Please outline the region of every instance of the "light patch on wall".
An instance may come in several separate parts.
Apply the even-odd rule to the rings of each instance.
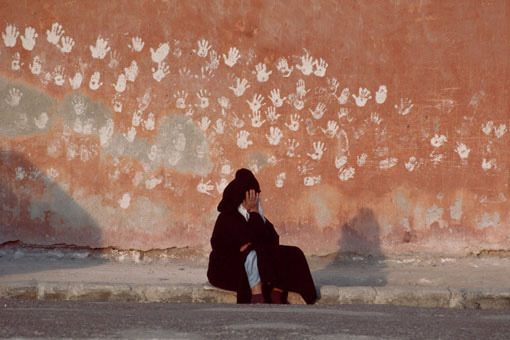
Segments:
[[[450,206],[450,216],[452,219],[459,220],[461,219],[463,213],[462,208],[462,199],[458,198],[456,200],[455,198],[454,204]]]
[[[429,207],[426,212],[426,226],[429,227],[434,223],[437,222],[441,228],[444,227],[444,222],[442,219],[443,212],[444,212],[443,208],[440,208],[435,205]]]
[[[309,200],[314,208],[315,216],[315,220],[320,229],[328,226],[332,224],[332,218],[331,213],[327,205],[327,201],[318,193],[314,192],[310,193]]]
[[[2,112],[2,117],[0,127],[0,136],[11,138],[23,135],[29,135],[47,132],[54,118],[46,113],[54,111],[55,100],[54,100],[43,92],[32,87],[23,84],[10,81],[0,76],[0,112]]]
[[[123,209],[127,209],[129,207],[131,199],[131,197],[129,193],[124,193],[122,197],[118,201],[119,206]]]
[[[500,223],[500,216],[498,212],[494,212],[492,215],[489,213],[484,213],[482,217],[478,222],[477,220],[477,225],[479,229],[483,229],[489,227],[499,227]]]
[[[196,127],[192,120],[182,115],[169,115],[160,119],[156,136],[154,138],[155,144],[160,152],[158,159],[160,164],[164,166],[171,167],[182,172],[190,171],[203,176],[209,174],[212,169],[213,165],[209,158],[208,144],[204,133],[201,129]]]

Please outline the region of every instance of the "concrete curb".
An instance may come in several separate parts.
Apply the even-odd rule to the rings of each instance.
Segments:
[[[17,282],[0,286],[0,298],[7,299],[50,300],[150,302],[199,303],[236,303],[236,296],[234,292],[218,289],[207,284],[155,285],[88,283],[38,282]],[[481,288],[477,289],[395,286],[374,287],[366,286],[345,287],[329,286],[323,286],[320,290],[320,299],[316,304],[323,305],[352,304],[380,304],[436,308],[500,309],[510,309],[510,290]],[[305,304],[299,294],[290,293],[288,301],[292,304]]]

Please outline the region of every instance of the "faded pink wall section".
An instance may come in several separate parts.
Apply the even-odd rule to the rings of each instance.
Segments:
[[[510,249],[509,134],[509,6],[507,0],[461,1],[293,1],[291,7],[285,1],[54,1],[3,1],[0,5],[1,40],[0,45],[0,243],[15,239],[34,244],[74,244],[88,246],[146,249],[190,246],[207,249],[223,188],[240,166],[250,168],[260,180],[266,216],[274,222],[283,242],[299,245],[309,254],[325,254],[340,250],[368,253],[432,252],[464,254],[485,249]]]

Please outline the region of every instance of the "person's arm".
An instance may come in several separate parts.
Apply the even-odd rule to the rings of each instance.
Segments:
[[[255,192],[255,190],[251,190],[246,192],[245,200],[243,201],[243,205],[251,215],[248,221],[251,230],[253,230],[256,242],[260,244],[266,244],[279,245],[279,237],[275,230],[273,225],[268,221],[264,222],[262,218],[259,213],[259,193]]]

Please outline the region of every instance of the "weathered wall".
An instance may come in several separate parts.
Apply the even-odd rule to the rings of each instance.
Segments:
[[[510,249],[509,136],[509,6],[506,0],[460,1],[311,1],[307,0],[285,1],[9,1],[0,2],[0,19],[3,29],[0,51],[0,242],[15,240],[39,244],[60,243],[142,249],[191,246],[207,248],[222,190],[239,166],[252,169],[260,180],[266,215],[275,223],[284,243],[298,244],[308,253],[322,254],[336,251],[465,253],[482,249]]]

